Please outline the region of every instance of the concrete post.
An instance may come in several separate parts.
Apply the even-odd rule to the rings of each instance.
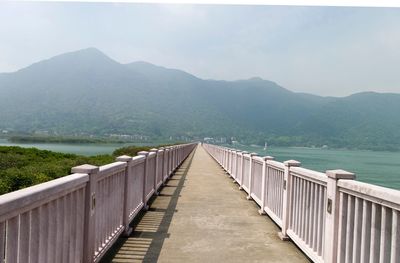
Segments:
[[[167,161],[166,170],[166,181],[168,177],[169,177],[171,168],[170,162],[171,154],[171,149],[172,148],[168,147],[167,148],[168,153],[166,163]]]
[[[174,167],[173,169],[173,158],[174,150],[173,146],[170,146],[169,150],[170,148],[169,162],[168,160],[169,164],[169,169],[168,178],[172,175]]]
[[[229,153],[230,149],[226,149],[226,157],[225,166],[224,164],[225,173],[228,173],[229,161]]]
[[[225,156],[226,154],[224,165],[225,172],[226,171],[228,170],[229,154],[229,148],[226,148],[225,151]]]
[[[266,190],[266,185],[268,184],[267,179],[269,178],[268,173],[267,164],[268,160],[272,160],[275,158],[271,156],[266,156],[262,157],[263,161],[262,174],[262,180],[261,199],[261,207],[258,214],[263,215],[265,214],[264,206],[265,207],[267,193]]]
[[[173,172],[175,172],[177,168],[177,160],[178,146],[174,146],[174,152],[173,167],[174,167]]]
[[[87,262],[89,263],[94,262],[95,248],[95,232],[96,208],[95,210],[96,202],[96,195],[97,179],[97,175],[99,171],[99,167],[91,165],[85,164],[79,166],[73,167],[71,170],[72,173],[81,173],[89,175],[89,180],[86,186],[85,193],[85,205],[83,242],[83,257],[82,262]]]
[[[229,160],[228,158],[228,163],[227,172],[228,176],[231,174],[232,170],[232,163],[233,149],[229,149],[228,154]]]
[[[144,173],[143,188],[143,193],[142,197],[143,207],[146,212],[148,209],[148,207],[146,197],[146,185],[148,174],[148,156],[149,152],[145,151],[141,151],[137,154],[145,157],[144,168]]]
[[[282,221],[282,228],[280,233],[279,231],[279,236],[281,240],[285,240],[283,241],[289,240],[289,238],[286,233],[287,229],[288,229],[289,219],[289,212],[291,209],[291,196],[292,192],[291,181],[291,177],[290,168],[293,167],[298,167],[302,164],[300,162],[293,160],[289,160],[284,162],[285,168],[284,172],[283,193],[283,200]]]
[[[225,154],[224,156],[224,148],[217,148],[217,151],[219,159],[219,163],[222,168],[223,168],[224,158]]]
[[[166,155],[165,149],[164,147],[160,147],[159,150],[159,152],[162,152],[162,154],[161,167],[157,167],[160,169],[161,179],[162,185],[164,185],[164,179],[165,163],[165,153]]]
[[[170,176],[172,175],[175,170],[175,161],[174,163],[176,152],[176,148],[177,147],[173,146],[171,148],[171,171]]]
[[[163,183],[165,183],[166,179],[168,176],[168,163],[169,153],[169,149],[170,148],[166,147],[164,149],[164,157],[163,157],[164,159],[163,170],[164,168],[163,173]]]
[[[241,160],[241,157],[239,157],[243,155],[243,151],[241,151],[237,150],[236,153],[235,157],[236,159],[236,165],[235,172],[236,172],[233,176],[233,181],[234,183],[238,181],[239,179],[239,173],[240,175],[239,168],[239,162],[241,162],[242,158]]]
[[[129,213],[127,205],[128,199],[128,190],[129,192],[128,185],[128,179],[132,177],[133,175],[129,174],[131,173],[131,169],[132,157],[125,155],[116,158],[116,161],[125,162],[126,162],[127,165],[125,169],[124,184],[123,182],[124,187],[123,194],[124,197],[123,202],[123,225],[125,228],[123,235],[127,237],[131,234],[132,230],[132,229],[129,225]]]
[[[239,190],[242,190],[243,189],[242,184],[243,186],[243,181],[244,169],[245,171],[244,166],[244,158],[245,154],[249,154],[248,153],[247,151],[243,151],[242,153],[241,162],[241,168],[240,183]]]
[[[223,167],[226,172],[227,167],[228,153],[228,149],[226,148],[224,148],[224,156]]]
[[[326,174],[328,178],[327,183],[327,202],[325,214],[325,218],[324,249],[324,262],[329,263],[333,263],[337,262],[338,246],[339,220],[339,190],[337,186],[338,179],[342,179],[351,180],[355,179],[355,174],[342,170],[327,170]]]
[[[159,156],[158,153],[158,149],[154,148],[153,148],[149,150],[151,151],[149,152],[154,152],[155,154],[155,165],[154,182],[153,187],[154,191],[154,195],[158,196],[157,187],[157,182],[158,168],[159,170],[158,165],[158,160]]]
[[[249,166],[249,194],[248,192],[247,200],[252,200],[251,194],[252,192],[252,188],[253,174],[254,168],[253,161],[253,157],[258,155],[259,154],[252,152],[254,153],[250,153]]]
[[[231,170],[230,172],[231,168],[231,163],[232,153],[232,149],[227,149],[227,162],[225,172],[228,177],[230,176]]]
[[[233,160],[236,160],[233,162],[231,162],[235,164],[234,166],[232,163],[232,173],[231,175],[234,180],[237,176],[237,166],[239,165],[237,165],[239,153],[241,151],[237,150],[234,150],[233,153]]]

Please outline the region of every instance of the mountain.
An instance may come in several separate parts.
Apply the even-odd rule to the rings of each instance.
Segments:
[[[82,133],[103,135],[112,133],[149,135],[154,138],[166,138],[173,136],[202,137],[206,136],[223,137],[235,137],[248,143],[262,143],[266,140],[272,144],[309,146],[326,144],[338,147],[352,147],[382,149],[400,149],[400,120],[397,116],[400,112],[400,94],[359,93],[344,98],[326,97],[292,92],[271,81],[255,78],[245,80],[229,81],[204,80],[180,70],[161,67],[144,62],[120,64],[93,47],[82,50],[63,54],[37,63],[13,73],[0,73],[0,129],[32,132],[42,130],[64,134]]]

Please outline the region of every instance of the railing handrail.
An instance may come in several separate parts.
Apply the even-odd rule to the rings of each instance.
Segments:
[[[359,197],[364,198],[372,202],[379,203],[392,208],[400,210],[400,191],[384,187],[362,182],[358,181],[346,180],[339,180],[338,183],[339,191],[346,191]]]
[[[308,178],[310,179],[326,185],[328,178],[325,173],[320,172],[305,168],[301,167],[292,167],[291,169],[291,173],[296,176]]]
[[[27,207],[31,207],[38,203],[46,201],[46,202],[52,199],[56,199],[60,193],[64,193],[74,189],[88,181],[88,175],[86,174],[75,173],[70,175],[59,178],[43,183],[22,189],[5,194],[0,196],[0,220],[4,220],[6,214],[13,214],[18,212]]]

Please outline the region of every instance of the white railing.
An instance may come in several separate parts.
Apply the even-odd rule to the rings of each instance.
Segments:
[[[291,239],[313,262],[389,262],[396,263],[400,261],[400,191],[390,189],[356,181],[354,174],[341,170],[331,170],[322,173],[299,167],[300,163],[291,159],[283,163],[275,161],[270,156],[260,157],[254,154],[219,146],[204,144],[204,148],[232,177],[239,184],[239,188],[245,190],[248,194],[248,199],[253,199],[260,207],[260,214],[266,213],[281,229],[279,236],[284,240]]]
[[[0,263],[85,262],[98,262],[121,234],[128,235],[131,231],[129,224],[142,209],[147,207],[147,203],[153,193],[156,193],[161,186],[194,149],[197,144],[184,144],[157,149],[153,149],[149,152],[140,152],[137,157],[122,156],[118,157],[116,162],[99,167],[88,165],[83,165],[72,168],[73,174],[41,184],[0,196]]]

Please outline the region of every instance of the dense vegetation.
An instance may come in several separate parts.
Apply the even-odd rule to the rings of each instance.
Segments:
[[[34,148],[8,147],[0,146],[0,195],[6,193],[27,187],[44,182],[70,174],[71,168],[75,166],[87,163],[98,166],[113,162],[117,156],[124,155],[134,156],[140,151],[146,151],[154,147],[146,146],[132,146],[121,148],[116,150],[110,155],[101,155],[88,157],[72,154],[59,153],[45,150],[41,150]]]
[[[66,136],[73,134],[99,135],[110,134],[149,135],[151,140],[172,138],[233,137],[243,143],[267,143],[277,145],[306,146],[317,146],[328,145],[328,147],[391,150],[400,150],[400,94],[382,94],[367,92],[341,98],[315,96],[310,94],[295,93],[285,89],[273,82],[258,78],[236,81],[203,80],[180,70],[168,69],[143,62],[124,64],[118,63],[97,50],[92,48],[62,55],[37,63],[13,73],[0,74],[0,129],[29,132],[34,133],[38,131]]]

